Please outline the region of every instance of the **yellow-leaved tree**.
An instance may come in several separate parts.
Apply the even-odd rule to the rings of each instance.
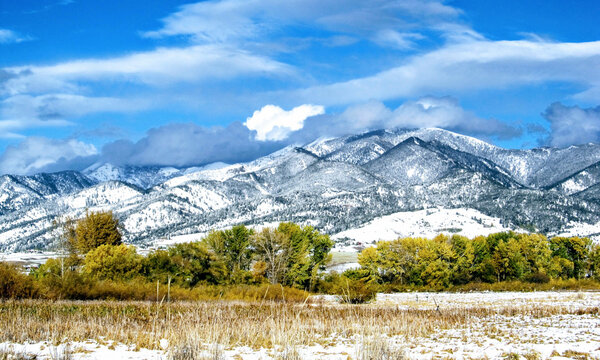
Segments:
[[[97,248],[102,245],[120,245],[122,242],[122,234],[120,230],[121,226],[119,221],[111,211],[103,211],[93,212],[87,211],[85,217],[74,222],[67,222],[68,227],[65,232],[71,248],[80,254],[85,255],[90,251]]]

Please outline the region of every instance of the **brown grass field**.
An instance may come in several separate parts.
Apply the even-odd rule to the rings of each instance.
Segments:
[[[0,302],[0,343],[21,343],[45,341],[55,344],[93,340],[100,344],[117,343],[131,345],[138,348],[161,349],[161,339],[166,339],[173,359],[201,359],[189,354],[198,353],[216,343],[227,349],[244,346],[252,348],[276,348],[285,349],[318,344],[325,347],[335,345],[336,340],[357,338],[370,339],[362,342],[362,350],[371,353],[365,359],[389,358],[371,354],[389,352],[387,345],[376,339],[399,337],[404,339],[423,338],[445,329],[464,328],[497,316],[539,318],[561,315],[599,315],[598,307],[576,308],[565,306],[536,305],[494,308],[488,307],[461,307],[438,309],[407,309],[392,305],[345,305],[324,301],[311,301],[304,303],[221,301],[187,302],[82,301],[11,300]],[[173,356],[182,349],[187,349],[184,356]]]

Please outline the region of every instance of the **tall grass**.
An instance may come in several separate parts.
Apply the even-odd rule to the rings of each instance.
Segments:
[[[328,345],[333,339],[350,341],[391,336],[410,338],[425,336],[441,329],[453,328],[499,314],[509,316],[520,314],[536,317],[570,313],[580,314],[582,310],[551,306],[508,307],[499,309],[485,308],[452,308],[440,310],[405,310],[392,306],[372,306],[278,303],[266,301],[252,303],[232,302],[178,302],[174,303],[158,302],[63,301],[51,302],[39,300],[12,300],[0,302],[0,342],[50,341],[55,344],[93,339],[101,343],[110,340],[125,344],[152,349],[160,349],[160,339],[167,339],[173,359],[186,359],[185,354],[196,354],[213,349],[216,344],[226,347],[247,346],[254,348],[280,348],[280,357],[294,358],[294,347],[317,344]],[[388,353],[391,346],[375,342],[365,342],[366,353]],[[598,314],[598,308],[591,308],[583,311]]]

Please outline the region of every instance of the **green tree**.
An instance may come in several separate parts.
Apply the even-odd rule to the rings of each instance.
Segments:
[[[472,275],[475,256],[474,253],[474,249],[472,241],[463,236],[457,235],[453,235],[450,240],[453,253],[455,254],[456,260],[452,266],[451,282],[455,284],[466,284],[472,281]]]
[[[285,270],[284,285],[307,289],[309,290],[313,289],[319,275],[319,271],[324,270],[327,263],[331,260],[330,251],[334,244],[330,239],[328,235],[320,233],[311,226],[306,226],[302,227],[296,224],[288,222],[283,222],[278,226],[277,231],[283,234],[289,238],[289,254]]]
[[[211,231],[207,237],[202,240],[215,254],[224,264],[227,270],[227,275],[230,283],[237,283],[242,282],[245,277],[249,276],[249,272],[252,259],[252,250],[250,247],[250,237],[253,233],[253,230],[249,229],[243,225],[237,225],[230,229],[217,231]]]
[[[534,275],[537,274],[548,274],[551,258],[552,251],[550,249],[550,244],[548,240],[544,235],[536,234],[520,234],[517,239],[521,247],[521,251],[526,265],[525,273]]]
[[[588,264],[588,256],[591,249],[592,241],[588,238],[572,237],[568,238],[564,237],[555,237],[550,240],[550,247],[552,252],[552,256],[568,260],[573,264],[571,273],[561,274],[567,277],[572,277],[579,280],[581,277],[586,275],[587,271],[586,267]]]
[[[105,212],[91,212],[87,211],[85,217],[75,222],[67,222],[65,228],[65,232],[72,249],[81,254],[86,254],[91,250],[103,245],[120,245],[122,242],[122,237],[119,220],[115,217],[111,211]]]
[[[377,283],[381,281],[381,278],[379,272],[379,256],[377,248],[371,246],[361,251],[358,255],[358,262],[362,270],[364,271],[368,281]]]
[[[590,264],[589,263],[590,274],[595,280],[600,281],[600,245],[596,244],[597,245],[594,245],[591,251],[589,256],[589,260]]]
[[[210,251],[204,242],[191,242],[174,245],[167,250],[157,250],[150,253],[144,261],[144,272],[149,279],[156,280],[166,283],[170,277],[174,283],[187,287],[192,287],[200,283],[209,284],[218,284],[226,282],[227,269],[221,260],[216,256],[214,252]]]

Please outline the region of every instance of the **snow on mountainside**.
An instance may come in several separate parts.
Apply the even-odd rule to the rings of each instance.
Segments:
[[[310,224],[339,238],[395,237],[399,234],[429,235],[447,229],[459,229],[468,236],[480,232],[523,228],[550,233],[568,232],[575,235],[600,235],[600,145],[589,144],[561,149],[506,150],[469,137],[438,129],[382,130],[332,139],[321,139],[301,147],[289,146],[265,157],[243,164],[214,164],[201,168],[119,167],[108,164],[97,164],[80,173],[68,172],[21,177],[6,175],[0,178],[0,251],[45,247],[52,243],[51,222],[58,217],[81,217],[87,210],[112,209],[124,224],[126,241],[141,245],[230,226],[241,223],[251,225],[289,221]]]
[[[337,233],[332,238],[339,242],[345,239],[359,240],[364,245],[374,243],[380,240],[388,240],[400,237],[425,237],[432,238],[441,233],[449,235],[456,234],[472,238],[479,235],[486,235],[496,232],[511,230],[502,225],[500,219],[488,216],[476,210],[470,209],[453,209],[433,208],[411,212],[400,212],[377,218],[359,227]]]
[[[171,167],[146,166],[142,167],[129,166],[118,167],[108,163],[97,163],[82,171],[84,175],[95,182],[118,181],[126,182],[139,187],[143,189],[147,189],[164,182],[175,177],[201,172],[205,170],[210,170],[219,169],[228,165],[221,163],[214,163],[201,167],[197,167],[178,169]]]
[[[31,176],[3,175],[0,179],[0,214],[10,212],[20,208],[33,205],[49,197],[63,195],[81,190],[92,185],[94,183],[78,172],[72,171],[66,171],[50,174],[44,173]]]

